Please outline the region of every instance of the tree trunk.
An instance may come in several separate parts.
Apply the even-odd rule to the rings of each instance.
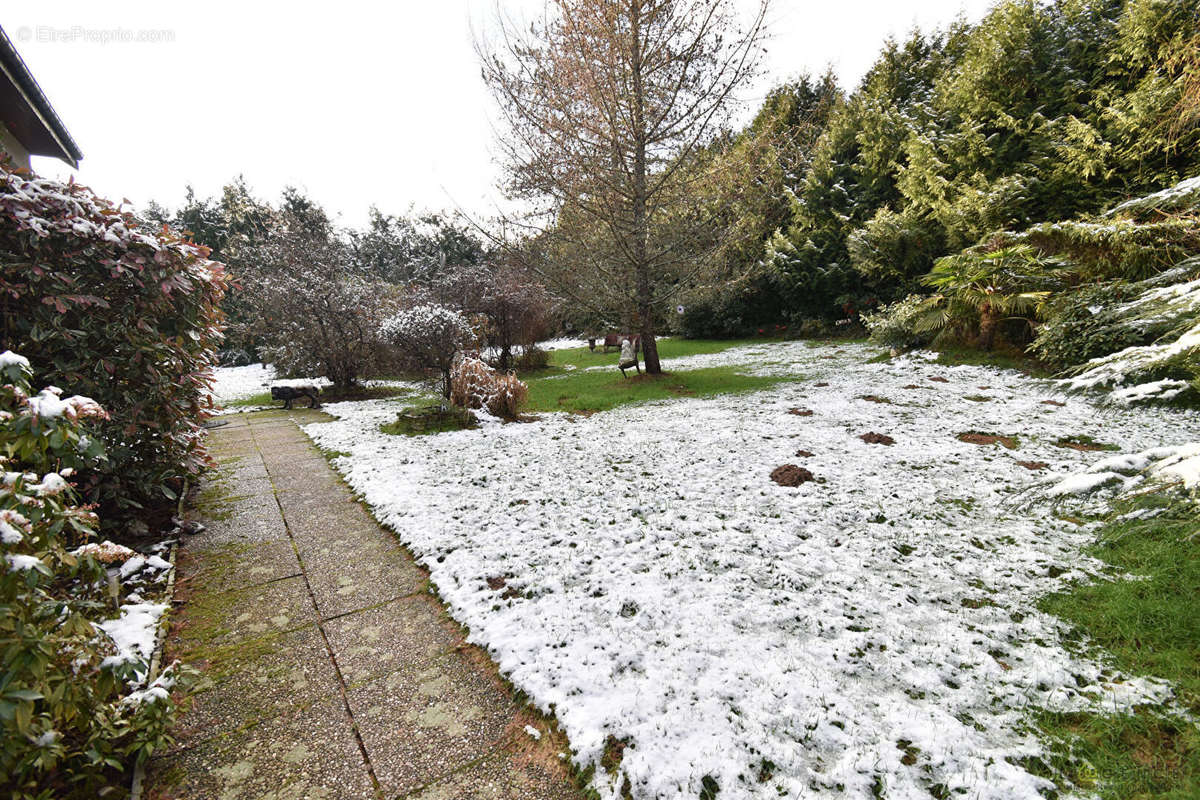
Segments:
[[[499,370],[503,372],[508,370],[511,360],[511,347],[506,341],[501,350],[499,360]]]
[[[986,305],[981,309],[980,322],[980,344],[987,352],[993,349],[995,337],[999,322],[999,318],[990,305]]]
[[[631,11],[631,56],[634,144],[633,184],[632,199],[635,271],[637,284],[637,314],[646,374],[658,374],[662,372],[656,346],[652,302],[653,298],[648,251],[649,223],[647,212],[648,193],[647,180],[645,97],[642,68],[640,1],[634,0],[630,3]]]
[[[652,325],[646,326],[640,332],[641,340],[641,344],[646,372],[650,374],[661,374],[662,371],[658,353],[656,340]]]

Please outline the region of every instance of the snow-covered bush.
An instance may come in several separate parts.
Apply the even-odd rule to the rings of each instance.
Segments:
[[[1046,363],[1061,367],[1074,366],[1130,347],[1151,344],[1161,339],[1177,337],[1200,317],[1200,258],[1190,258],[1173,269],[1145,281],[1090,284],[1060,295],[1049,305],[1045,323],[1040,326],[1031,350]]]
[[[447,307],[433,304],[421,304],[405,310],[384,321],[380,328],[380,335],[399,350],[401,355],[413,366],[420,369],[434,370],[440,375],[442,396],[448,400],[451,395],[451,372],[457,355],[475,342],[475,335],[465,316]]]
[[[175,498],[186,477],[200,473],[208,464],[200,421],[211,402],[208,389],[222,318],[218,305],[227,286],[223,266],[208,259],[208,251],[167,230],[153,231],[140,228],[134,216],[77,184],[65,184],[0,167],[0,317],[5,345],[26,355],[35,366],[38,383],[68,386],[97,399],[112,417],[97,424],[97,434],[106,445],[108,461],[84,479],[80,488],[88,502],[99,502],[106,526],[145,506]]]
[[[289,209],[273,215],[265,239],[254,249],[253,263],[243,267],[241,301],[250,317],[240,328],[259,345],[259,354],[281,374],[300,376],[326,376],[338,388],[347,389],[358,384],[362,379],[389,372],[394,365],[388,357],[388,349],[378,335],[380,324],[399,307],[399,289],[374,278],[353,261],[349,250],[320,210],[309,209],[307,215]]]
[[[7,798],[90,798],[102,796],[134,761],[147,757],[164,743],[174,709],[168,693],[175,674],[171,669],[149,687],[144,685],[148,665],[115,646],[101,625],[113,628],[114,621],[103,622],[105,573],[103,548],[81,545],[93,535],[99,520],[90,506],[80,505],[72,482],[80,477],[73,465],[102,464],[103,448],[89,428],[106,420],[108,415],[91,399],[78,396],[64,397],[52,386],[33,396],[30,389],[32,371],[26,359],[7,351],[0,355],[0,451],[5,453],[0,491],[0,736],[0,787]]]
[[[451,371],[451,403],[462,408],[486,409],[492,415],[508,419],[516,419],[528,395],[528,387],[512,373],[499,373],[476,357],[459,357]]]

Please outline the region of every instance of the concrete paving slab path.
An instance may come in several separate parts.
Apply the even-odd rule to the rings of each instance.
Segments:
[[[201,684],[175,727],[176,744],[149,763],[145,796],[162,800],[507,800],[578,800],[581,796],[559,754],[567,748],[564,737],[533,711],[520,705],[483,651],[469,645],[428,586],[427,574],[357,501],[297,424],[321,420],[320,412],[298,410],[229,416],[209,437],[220,471],[198,491],[194,514],[208,529],[182,543],[178,557],[177,604],[166,654],[201,668]],[[531,738],[525,727],[538,728],[542,738]]]

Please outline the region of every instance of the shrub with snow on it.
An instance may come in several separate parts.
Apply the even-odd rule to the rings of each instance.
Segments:
[[[436,371],[441,377],[441,391],[444,398],[449,399],[451,395],[451,372],[457,355],[475,342],[475,335],[465,316],[447,307],[433,304],[421,304],[405,310],[384,321],[380,328],[380,335],[399,350],[401,355],[410,365],[419,369]]]
[[[201,419],[211,404],[209,389],[217,344],[222,340],[220,304],[227,282],[223,266],[209,259],[209,251],[170,231],[145,229],[132,214],[99,197],[86,188],[13,171],[0,164],[0,325],[4,331],[4,344],[33,361],[38,383],[68,386],[99,401],[112,417],[95,421],[96,436],[105,442],[109,457],[106,464],[81,479],[80,488],[88,502],[101,502],[106,524],[118,524],[121,517],[141,512],[142,507],[175,499],[185,480],[208,467]],[[45,397],[45,409],[56,408],[58,401]]]
[[[25,800],[36,798],[90,798],[119,793],[128,768],[164,745],[174,710],[169,694],[177,671],[172,667],[147,687],[147,648],[129,646],[153,641],[153,628],[164,606],[148,603],[125,605],[120,618],[105,620],[106,559],[119,559],[130,551],[113,543],[84,543],[93,536],[99,520],[92,508],[80,504],[72,482],[86,476],[89,466],[103,463],[103,447],[89,428],[108,419],[104,409],[86,397],[67,396],[53,386],[35,395],[30,388],[32,373],[28,359],[8,351],[0,355],[0,451],[5,453],[0,493],[0,661],[5,665],[0,690],[0,785],[5,796]]]

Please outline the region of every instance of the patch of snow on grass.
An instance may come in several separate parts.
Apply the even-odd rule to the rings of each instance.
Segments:
[[[1117,416],[1077,398],[1060,407],[1043,404],[1057,385],[986,367],[932,365],[921,355],[868,365],[873,347],[759,344],[685,363],[753,363],[749,370],[807,375],[812,381],[750,394],[647,403],[585,417],[550,413],[535,421],[416,437],[382,435],[378,426],[395,418],[394,403],[371,401],[328,405],[336,421],[305,427],[319,446],[349,454],[334,460],[346,479],[428,567],[437,590],[514,685],[562,723],[578,766],[597,765],[593,786],[604,799],[617,797],[622,780],[599,767],[607,736],[628,741],[619,770],[629,777],[634,798],[696,798],[706,777],[717,782],[721,799],[802,797],[822,792],[867,799],[881,783],[891,797],[925,797],[936,784],[977,799],[1033,797],[1049,783],[1018,766],[1023,757],[1044,753],[1026,724],[1028,708],[1119,710],[1168,697],[1162,682],[1129,678],[1060,644],[1065,625],[1037,610],[1037,599],[1103,567],[1084,552],[1095,532],[1058,518],[1046,498],[1018,508],[1014,499],[1044,481],[1017,460],[1045,462],[1052,481],[1086,469],[1095,455],[1053,446],[1060,437],[1088,434],[1128,452],[1200,439],[1195,418],[1167,409],[1129,409]],[[793,490],[770,482],[771,469],[801,459],[817,478]],[[958,441],[968,430],[1018,436],[1018,450]],[[894,446],[869,445],[858,437],[869,430],[892,436]],[[804,418],[786,413],[799,404],[815,412]],[[864,402],[864,394],[887,397],[891,403]],[[968,401],[983,392],[992,402]]]
[[[230,402],[248,398],[266,391],[269,384],[275,377],[274,366],[258,363],[245,366],[233,367],[219,367],[214,370],[215,380],[212,391],[215,402],[219,405],[224,405]]]
[[[543,341],[536,344],[538,348],[545,351],[551,351],[563,349],[573,349],[587,347],[588,343],[586,339],[578,339],[577,338],[559,338]]]

